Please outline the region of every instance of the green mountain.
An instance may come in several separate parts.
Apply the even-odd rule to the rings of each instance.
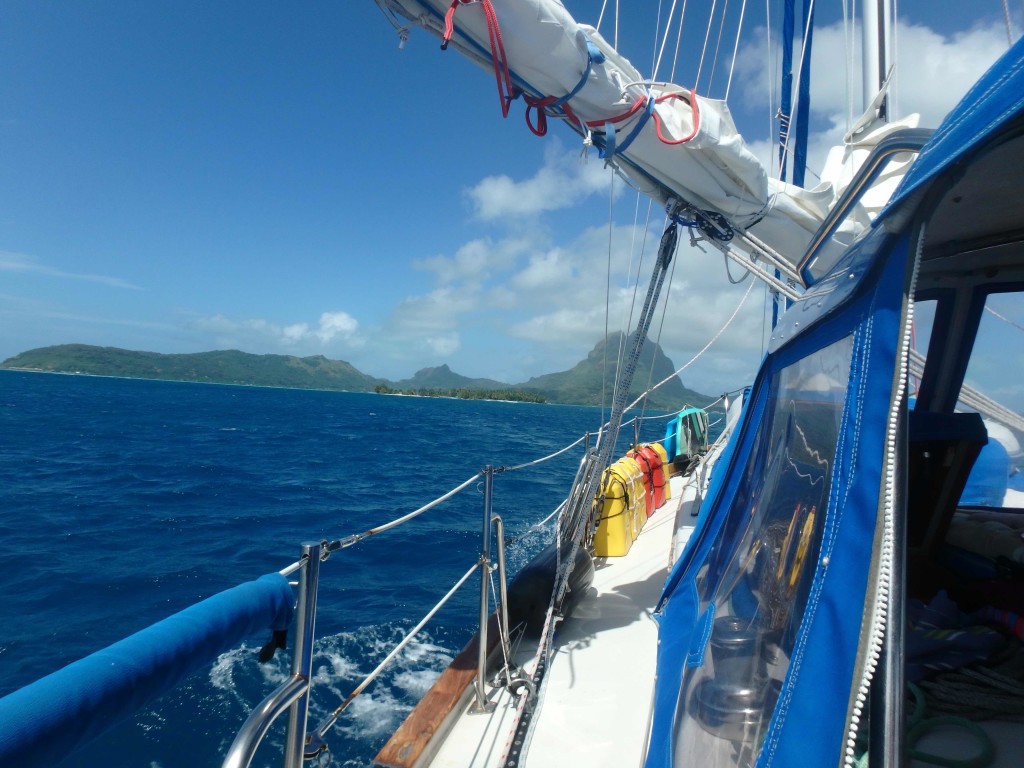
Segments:
[[[586,358],[567,371],[534,377],[517,387],[537,391],[550,401],[556,402],[600,405],[603,398],[610,403],[615,377],[616,362],[623,336],[620,331],[608,337],[606,363],[606,344],[603,339],[593,348]],[[674,376],[675,366],[656,342],[646,341],[635,372],[628,402],[635,400],[644,389],[672,376],[671,380],[648,397],[648,407],[667,410],[676,410],[687,404],[700,406],[715,399],[686,388],[678,377]],[[602,388],[602,373],[605,381]]]
[[[462,389],[496,390],[509,388],[509,384],[486,378],[472,378],[463,376],[452,371],[447,364],[436,367],[429,367],[417,371],[411,379],[405,379],[396,383],[395,388],[403,390],[418,390],[441,389],[447,390]]]
[[[347,362],[332,360],[319,356],[302,358],[280,355],[256,355],[233,350],[185,354],[163,354],[77,344],[70,344],[35,349],[22,353],[3,362],[0,367],[124,377],[281,387],[359,391],[369,391],[381,381],[362,373]]]
[[[258,355],[232,350],[185,354],[163,354],[77,344],[61,345],[29,350],[0,363],[0,368],[156,379],[295,388],[355,391],[436,391],[448,394],[456,390],[485,390],[488,394],[505,392],[502,397],[511,399],[510,392],[534,392],[549,402],[594,405],[601,404],[605,343],[598,343],[585,359],[569,370],[532,378],[523,384],[513,385],[485,378],[470,378],[455,373],[446,365],[419,370],[412,378],[396,383],[366,375],[347,362],[316,356],[303,358],[281,355]],[[634,393],[671,375],[675,368],[657,344],[648,341],[634,377]],[[677,376],[650,397],[648,407],[673,411],[687,404],[701,405],[713,399],[684,387]],[[614,365],[622,334],[615,334],[609,340],[609,371],[606,375],[606,400],[610,400],[614,376]]]

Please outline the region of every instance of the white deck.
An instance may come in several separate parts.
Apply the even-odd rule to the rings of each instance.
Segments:
[[[647,522],[626,557],[597,559],[593,588],[558,630],[555,641],[556,652],[547,673],[548,681],[529,751],[521,764],[534,768],[585,765],[589,768],[639,766],[643,761],[649,726],[656,663],[657,627],[652,615],[671,564],[677,515],[682,526],[678,536],[688,538],[693,522],[690,511],[695,494],[691,487],[684,492],[682,478],[672,478],[672,496]],[[507,692],[499,689],[491,693],[499,707],[492,716],[468,714],[460,717],[430,765],[436,768],[481,768],[498,765],[506,750],[514,718]],[[522,663],[532,655],[532,650],[516,660]]]

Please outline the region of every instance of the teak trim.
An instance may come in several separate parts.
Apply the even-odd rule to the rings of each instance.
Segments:
[[[372,764],[374,768],[419,768],[424,758],[429,759],[431,745],[435,738],[445,734],[446,725],[467,692],[477,673],[479,634],[478,632],[444,671],[378,753]],[[499,634],[496,617],[492,614],[489,620],[487,633],[488,657],[497,646]]]

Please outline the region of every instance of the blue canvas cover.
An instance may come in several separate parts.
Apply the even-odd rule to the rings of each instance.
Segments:
[[[284,630],[289,626],[294,610],[294,596],[286,578],[275,572],[214,595],[0,699],[0,766],[51,766],[179,684],[191,674],[260,629]]]
[[[948,115],[914,162],[886,210],[891,211],[965,156],[975,151],[1010,122],[1020,116],[1024,103],[1024,38],[1022,38],[987,71]]]
[[[806,296],[788,311],[777,335],[780,339],[763,363],[729,453],[721,458],[688,548],[671,573],[659,609],[660,639],[653,722],[646,766],[833,765],[840,762],[855,679],[855,667],[878,517],[887,419],[894,404],[894,375],[910,249],[909,234],[889,234],[879,223],[967,153],[975,151],[1021,113],[1024,102],[1024,45],[1021,41],[992,68],[953,111],[920,156],[879,221]]]
[[[819,297],[791,308],[805,320],[824,309],[834,309],[789,344],[770,354],[757,378],[725,472],[716,472],[691,543],[670,577],[660,609],[659,669],[648,768],[698,763],[704,766],[750,765],[762,745],[761,763],[814,765],[834,763],[842,743],[875,527],[884,442],[903,297],[905,260],[893,257],[872,268],[875,249],[859,248],[839,264],[848,273],[866,275],[846,305],[835,309]],[[869,238],[865,245],[906,249],[906,242]]]

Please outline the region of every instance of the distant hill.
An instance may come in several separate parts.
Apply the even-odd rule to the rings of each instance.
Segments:
[[[609,336],[607,359],[605,354],[606,344],[604,340],[598,342],[586,358],[567,371],[534,377],[518,386],[540,392],[550,401],[600,405],[604,396],[610,402],[615,379],[615,365],[623,336],[620,331]],[[649,385],[653,385],[672,375],[676,368],[657,343],[646,341],[633,378],[629,402],[635,399]],[[648,398],[648,407],[675,410],[687,404],[701,406],[715,399],[686,388],[678,377],[674,377]],[[604,373],[604,387],[602,387],[602,373]]]
[[[320,356],[302,358],[282,355],[258,355],[232,350],[184,354],[164,354],[76,344],[36,348],[3,361],[0,367],[124,377],[311,389],[324,389],[354,391],[369,391],[383,381],[364,374],[346,362],[333,360]]]
[[[404,379],[394,384],[395,388],[405,390],[422,390],[437,389],[442,390],[463,389],[495,390],[508,388],[509,384],[486,378],[469,378],[451,371],[449,365],[445,364],[437,367],[429,367],[417,371],[411,379]]]
[[[513,385],[486,378],[469,378],[454,372],[446,365],[422,369],[409,379],[393,382],[364,374],[347,362],[316,356],[303,358],[283,355],[258,355],[232,350],[185,354],[165,354],[77,344],[60,345],[29,350],[0,363],[0,368],[154,379],[364,392],[388,390],[449,393],[454,390],[521,391],[537,393],[549,402],[592,405],[601,405],[605,343],[598,343],[585,359],[569,370],[532,378],[524,383]],[[656,343],[647,342],[634,378],[634,393],[671,375],[675,367]],[[651,396],[647,406],[673,411],[687,404],[702,405],[713,398],[686,389],[677,376]],[[615,334],[610,339],[605,399],[610,400],[614,377],[614,366],[622,334]]]

